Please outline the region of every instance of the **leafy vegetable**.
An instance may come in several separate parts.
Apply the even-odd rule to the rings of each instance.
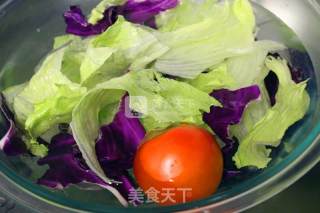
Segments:
[[[257,100],[251,102],[246,108],[241,119],[240,123],[230,126],[229,130],[232,136],[237,138],[240,141],[242,141],[253,127],[267,112],[271,107],[271,104],[268,93],[264,84],[260,84],[259,86],[260,92],[260,98]]]
[[[241,23],[242,24],[249,26],[249,27],[254,33],[256,23],[255,20],[255,15],[254,15],[252,6],[250,2],[246,0],[234,0],[232,7],[233,11]]]
[[[81,78],[79,70],[82,64],[85,57],[85,54],[90,43],[91,39],[82,39],[73,35],[71,38],[64,42],[68,42],[64,44],[66,47],[62,61],[61,72],[64,75],[71,81],[78,84],[80,83]],[[56,45],[58,44],[53,44]]]
[[[3,91],[2,94],[8,108],[11,112],[14,112],[14,100],[17,95],[22,92],[22,90],[26,87],[27,83],[22,83],[24,84],[21,84],[14,86],[8,88]]]
[[[234,88],[236,84],[237,84],[235,79],[228,71],[226,63],[223,63],[216,68],[213,68],[208,71],[210,72],[200,74],[196,79],[191,80],[187,81],[188,83],[196,88],[201,90],[207,93],[211,93],[214,90],[225,89],[229,89]]]
[[[135,0],[129,0],[124,4],[125,0],[103,0],[97,7],[93,9],[90,16],[88,22],[85,16],[81,10],[78,6],[71,6],[69,11],[65,12],[64,16],[67,27],[66,32],[72,34],[82,36],[87,36],[101,34],[116,21],[118,15],[122,15],[130,22],[143,24],[155,27],[155,24],[153,19],[155,15],[159,14],[161,12],[172,8],[176,6],[179,0],[145,0],[141,1]]]
[[[26,146],[29,152],[35,156],[40,157],[45,157],[48,153],[48,149],[46,145],[40,142],[33,138],[26,138],[25,141]]]
[[[55,51],[49,55],[41,65],[39,69],[28,83],[23,89],[14,99],[13,108],[14,108],[17,121],[27,130],[32,138],[40,136],[54,126],[62,122],[69,122],[71,118],[70,117],[74,106],[81,97],[81,95],[85,93],[85,88],[81,88],[78,84],[71,82],[61,71],[63,58],[67,47],[65,47]]]
[[[26,152],[26,148],[25,145],[19,136],[20,136],[13,120],[13,117],[6,104],[3,96],[1,93],[0,98],[0,113],[2,117],[8,126],[8,129],[5,134],[0,140],[0,150],[2,150],[5,154],[9,156],[13,156],[21,154]]]
[[[124,20],[123,16],[119,16],[117,22],[105,32],[94,39],[90,47],[88,48],[84,62],[81,66],[81,76],[82,84],[88,86],[94,85],[110,79],[114,77],[119,77],[129,70],[137,70],[145,68],[149,64],[168,50],[168,48],[160,43],[154,35],[141,27],[138,26]]]
[[[41,102],[47,98],[55,95],[58,89],[56,84],[70,84],[70,81],[60,72],[61,68],[61,64],[65,49],[64,48],[56,51],[49,55],[44,61],[39,69],[32,78],[29,82],[27,86],[17,96],[14,100],[14,108],[16,117],[19,122],[23,125],[27,118],[33,111],[33,104]]]
[[[106,182],[110,181],[104,174],[95,155],[95,141],[98,136],[98,131],[101,124],[107,124],[112,121],[114,113],[118,107],[121,98],[126,90],[130,95],[130,108],[154,119],[159,123],[165,123],[169,125],[175,122],[180,122],[193,116],[201,115],[202,111],[209,111],[210,106],[214,104],[219,104],[215,99],[185,83],[179,82],[174,80],[166,79],[149,70],[144,71],[130,72],[122,77],[116,78],[99,85],[85,96],[78,105],[73,112],[73,119],[71,124],[74,136],[85,159],[89,166],[96,174]],[[100,113],[106,111],[109,113]],[[105,117],[100,115],[108,115]],[[138,96],[141,98],[134,98]],[[146,102],[141,101],[146,100]]]
[[[39,64],[34,75],[29,82],[6,89],[0,99],[0,108],[5,126],[4,136],[0,141],[0,149],[8,155],[19,155],[27,152],[40,157],[39,165],[46,164],[50,167],[38,183],[49,187],[61,189],[72,184],[90,183],[109,190],[126,206],[134,185],[128,170],[132,168],[134,156],[146,133],[167,128],[173,125],[188,123],[212,130],[224,143],[224,168],[226,177],[238,176],[243,170],[235,170],[248,166],[265,168],[270,160],[271,147],[277,147],[288,128],[304,116],[309,106],[310,99],[306,91],[307,81],[302,82],[301,66],[290,68],[285,60],[269,55],[278,55],[277,51],[285,49],[284,45],[269,40],[255,41],[255,17],[249,0],[218,1],[214,0],[102,0],[91,12],[87,18],[78,6],[71,6],[64,16],[69,34],[55,37],[52,52]],[[236,148],[235,137],[240,143],[235,155]],[[62,131],[64,125],[68,126]]]
[[[219,102],[212,98],[207,94],[193,87],[188,84],[171,79],[164,78],[158,73],[151,70],[144,70],[137,72],[131,72],[119,78],[115,78],[98,86],[98,88],[109,89],[118,89],[127,91],[130,96],[130,108],[137,112],[141,113],[144,117],[143,122],[145,127],[148,131],[160,128],[164,128],[176,123],[191,121],[198,121],[203,112],[209,112],[210,106],[215,105],[220,106]],[[201,123],[196,123],[200,125],[203,124],[202,120]]]
[[[145,23],[152,26],[153,19],[155,15],[159,14],[159,13],[175,7],[177,6],[179,0],[128,0],[125,5],[120,9],[122,10],[121,14],[123,14],[127,20],[131,21],[131,22],[143,24]]]
[[[250,4],[245,0],[235,1],[232,6],[227,3],[222,4],[212,3],[215,8],[215,16],[207,18],[196,23],[179,28],[169,32],[161,33],[158,36],[161,42],[168,46],[170,50],[158,59],[154,65],[157,71],[179,77],[192,79],[195,78],[202,72],[209,68],[222,62],[226,59],[246,53],[252,49],[254,38],[251,22],[244,22],[244,18],[253,16],[253,12]],[[188,17],[190,13],[182,13],[181,16]],[[176,21],[174,19],[170,21]]]
[[[110,26],[115,22],[116,11],[116,7],[111,7],[107,9],[104,13],[104,18],[97,22],[95,25],[88,23],[85,16],[82,12],[79,6],[71,6],[69,10],[64,13],[64,18],[67,25],[66,33],[82,36],[87,36],[99,34],[103,32]]]
[[[227,69],[231,76],[237,80],[235,84],[236,89],[250,86],[254,84],[261,84],[267,75],[269,70],[264,69],[264,62],[266,57],[269,52],[279,51],[285,49],[285,46],[276,42],[265,40],[263,41],[258,41],[254,42],[253,46],[248,53],[239,56],[233,57],[227,60]]]
[[[99,186],[108,190],[115,195],[115,196],[123,205],[127,205],[126,200],[122,196],[114,187],[107,184],[92,171],[88,167],[84,161],[78,148],[71,134],[61,133],[53,138],[49,146],[49,153],[46,157],[39,160],[37,164],[42,165],[49,164],[49,168],[45,174],[38,180],[38,184],[44,185],[51,188],[62,189],[69,186],[70,184],[89,183],[96,184]]]
[[[286,60],[276,59],[272,57],[268,57],[266,60],[266,66],[276,74],[279,80],[279,88],[276,97],[276,104],[270,109],[267,112],[250,130],[248,135],[241,141],[237,153],[233,158],[238,168],[249,166],[255,166],[259,168],[265,168],[271,159],[269,157],[271,150],[266,147],[267,146],[277,147],[279,144],[287,129],[293,124],[299,120],[302,119],[309,107],[310,99],[305,89],[306,87],[306,82],[296,84],[292,81],[289,69]]]
[[[107,125],[103,126],[100,130],[100,132],[95,148],[99,162],[105,173],[111,178],[116,179],[120,176],[126,173],[126,171],[132,167],[135,154],[145,135],[145,131],[138,118],[129,118],[126,112],[127,107],[126,104],[127,96],[122,100],[119,111],[115,116],[113,122]]]
[[[91,12],[89,19],[88,18],[88,23],[94,25],[98,23],[98,22],[104,18],[104,13],[109,7],[121,5],[125,3],[125,0],[102,0]]]
[[[208,18],[215,18],[215,15],[220,16],[218,13],[221,8],[222,7],[217,4],[217,0],[205,0],[201,1],[187,0],[181,0],[178,6],[170,10],[163,12],[156,16],[156,22],[157,26],[161,32],[168,32],[176,30],[190,25],[195,24]]]
[[[34,105],[34,110],[28,117],[26,121],[25,126],[26,130],[30,132],[34,136],[40,136],[54,126],[60,123],[67,123],[71,122],[71,117],[72,111],[76,105],[77,105],[81,98],[86,92],[85,88],[78,87],[72,88],[72,89],[65,85],[57,85],[58,89],[57,94],[51,98],[46,99],[42,102],[38,103]]]
[[[100,177],[105,183],[111,184],[111,180],[105,175],[103,170],[100,165],[97,157],[95,149],[96,143],[96,139],[98,138],[100,126],[104,124],[108,124],[111,123],[118,109],[120,102],[121,98],[124,94],[124,92],[120,90],[109,90],[107,91],[101,88],[97,88],[92,90],[85,95],[80,102],[75,108],[72,114],[72,119],[71,126],[73,135],[82,154],[84,158],[90,169]],[[104,111],[109,112],[104,114],[103,123],[100,122],[99,114]]]
[[[204,120],[212,129],[224,142],[226,145],[224,148],[225,153],[226,152],[233,147],[233,141],[229,133],[229,126],[239,123],[242,117],[242,115],[245,109],[250,102],[259,98],[260,94],[259,86],[252,86],[250,87],[244,88],[234,91],[225,90],[225,89],[212,92],[211,95],[212,96],[222,103],[223,107],[217,107],[215,106],[211,107],[210,113],[205,113],[203,117]]]

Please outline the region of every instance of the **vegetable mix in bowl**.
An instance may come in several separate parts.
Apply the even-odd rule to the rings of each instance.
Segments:
[[[302,118],[308,110],[310,99],[306,90],[307,82],[292,75],[290,65],[277,53],[287,48],[282,44],[272,41],[254,39],[257,31],[252,5],[246,0],[239,0],[218,2],[213,0],[197,1],[188,0],[124,1],[101,1],[87,18],[78,6],[72,6],[64,14],[67,27],[67,34],[55,38],[52,51],[37,67],[34,75],[28,82],[3,90],[1,97],[1,111],[9,129],[0,142],[0,149],[7,155],[26,155],[38,157],[38,165],[49,167],[44,175],[38,179],[38,184],[57,189],[62,189],[75,184],[89,183],[110,191],[124,205],[139,205],[146,202],[168,205],[202,199],[212,195],[222,181],[241,176],[247,167],[265,169],[271,160],[271,150],[279,145],[287,129]]]

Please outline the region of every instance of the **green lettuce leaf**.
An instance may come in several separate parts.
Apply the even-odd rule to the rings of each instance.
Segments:
[[[41,158],[46,156],[48,153],[48,148],[43,144],[39,144],[37,140],[33,139],[26,139],[24,140],[28,150],[30,151],[30,153],[36,156],[41,157]]]
[[[54,97],[46,99],[42,102],[34,104],[34,110],[28,117],[25,124],[26,129],[32,136],[36,137],[40,136],[52,128],[52,126],[56,125],[60,123],[70,123],[72,116],[72,112],[74,108],[78,103],[82,97],[86,92],[86,88],[82,88],[78,86],[71,88],[66,85],[57,85],[58,89],[57,93]]]
[[[156,62],[154,66],[157,71],[167,74],[184,78],[194,79],[202,72],[211,67],[219,64],[226,59],[247,53],[252,49],[254,42],[254,36],[251,17],[253,16],[253,11],[250,4],[245,0],[234,1],[231,6],[227,1],[223,4],[219,3],[215,4],[216,9],[211,13],[215,14],[193,24],[184,26],[184,23],[179,24],[183,26],[169,32],[158,33],[157,36],[161,42],[171,49],[160,57]],[[193,1],[189,1],[192,7],[197,4]],[[187,18],[190,14],[182,14]],[[164,28],[170,22],[163,24]],[[177,20],[173,19],[174,23]],[[246,22],[247,19],[251,21]]]
[[[196,79],[191,80],[187,81],[190,85],[198,89],[207,93],[211,93],[213,90],[224,89],[230,89],[235,87],[236,83],[235,78],[228,72],[226,63],[222,63],[222,64],[215,68],[210,69],[209,72],[200,74]]]
[[[53,96],[56,94],[57,90],[56,84],[66,84],[71,83],[69,79],[60,73],[63,56],[64,56],[65,48],[62,48],[50,54],[44,61],[41,65],[39,69],[31,79],[28,84],[14,99],[13,105],[16,117],[20,124],[24,125],[27,118],[33,111],[33,105],[41,102],[48,98]]]
[[[62,62],[61,73],[64,75],[71,81],[79,84],[81,80],[80,72],[80,68],[85,57],[87,49],[91,40],[92,39],[82,39],[79,37],[74,36],[71,41],[68,42],[67,45]]]
[[[253,33],[255,30],[256,22],[255,17],[251,3],[247,0],[234,0],[232,8],[234,13],[242,24],[247,25],[250,27]]]
[[[205,0],[201,1],[189,0],[181,0],[179,5],[173,9],[163,12],[156,16],[156,22],[158,29],[162,32],[168,32],[176,30],[181,28],[187,26],[197,23],[204,20],[208,18],[208,17],[213,18],[219,13],[222,8],[217,4],[217,0]]]
[[[254,166],[258,168],[265,168],[271,160],[270,155],[271,150],[266,147],[267,146],[277,147],[278,146],[286,131],[289,127],[299,120],[303,118],[309,107],[310,98],[306,90],[307,82],[303,82],[298,84],[294,83],[291,77],[290,71],[286,61],[280,59],[276,59],[272,57],[268,57],[265,63],[268,69],[272,70],[277,76],[279,80],[279,88],[276,97],[276,103],[272,108],[268,109],[266,113],[258,122],[253,125],[248,125],[250,129],[248,134],[240,141],[239,147],[237,152],[233,158],[238,168],[241,168],[247,166]]]
[[[263,116],[265,116],[267,112],[271,109],[271,105],[269,95],[265,86],[263,82],[257,85],[259,85],[260,93],[260,98],[259,100],[253,101],[249,104],[245,110],[241,119],[240,123],[230,126],[230,127],[229,131],[231,135],[235,137],[240,141],[242,141],[249,133],[253,128],[256,123],[261,120]]]
[[[82,85],[89,87],[93,87],[97,84],[108,80],[114,77],[118,77],[130,70],[136,70],[143,69],[157,58],[166,52],[168,48],[159,42],[157,38],[153,34],[151,30],[138,25],[136,25],[126,21],[122,16],[119,16],[117,22],[106,30],[104,33],[94,38],[89,48],[88,48],[84,62],[81,66],[81,79]]]
[[[104,123],[105,124],[111,123],[115,115],[119,106],[121,98],[126,93],[122,90],[115,90],[109,89],[97,88],[92,90],[85,95],[80,102],[75,108],[72,114],[72,119],[71,126],[74,137],[82,154],[83,157],[90,168],[101,178],[107,183],[111,183],[111,180],[107,178],[97,159],[95,148],[96,139],[98,138],[100,126]],[[103,121],[101,122],[101,112],[103,115]],[[102,113],[104,111],[109,113]]]
[[[88,22],[89,23],[93,25],[97,24],[100,20],[104,18],[104,13],[106,10],[108,8],[112,6],[116,6],[124,4],[127,1],[125,0],[102,0],[91,12],[89,17]]]
[[[220,103],[206,93],[199,90],[186,83],[162,77],[160,74],[151,70],[143,70],[136,72],[131,72],[119,78],[115,78],[97,86],[98,88],[111,89],[120,89],[128,92],[130,96],[130,108],[135,111],[140,113],[144,116],[143,123],[147,130],[155,129],[159,127],[164,128],[176,123],[195,121],[199,122],[199,118],[203,112],[209,112],[211,106],[216,105],[220,106]]]
[[[20,93],[21,93],[23,89],[27,86],[27,83],[23,83],[23,84],[16,85],[8,88],[3,91],[3,94],[6,100],[6,102],[9,108],[13,113],[14,111],[14,105],[13,107],[15,97]]]
[[[206,93],[195,88],[186,83],[162,77],[160,74],[152,70],[143,70],[139,71],[132,71],[123,76],[113,79],[98,85],[84,96],[75,108],[72,115],[71,127],[75,138],[85,160],[90,168],[106,182],[110,182],[102,170],[95,153],[95,142],[98,136],[100,126],[111,122],[119,106],[120,101],[124,94],[128,91],[130,99],[130,109],[142,114],[143,120],[152,121],[144,123],[148,130],[153,130],[158,127],[165,128],[171,124],[185,122],[192,122],[203,123],[202,118],[202,112],[209,112],[211,105],[220,105],[220,103]]]
[[[237,89],[247,87],[256,84],[260,84],[264,80],[268,73],[268,70],[264,69],[264,63],[268,53],[282,50],[286,48],[285,46],[279,43],[272,41],[265,40],[261,41],[254,42],[253,46],[248,53],[238,56],[227,59],[227,69],[230,74],[236,81],[235,88],[232,89]]]
[[[65,57],[69,52],[70,48],[74,48],[69,45],[64,46],[64,45],[55,50],[47,56],[37,71],[28,83],[21,90],[15,97],[13,100],[13,106],[15,117],[21,128],[25,129],[31,139],[37,138],[61,122],[67,122],[71,121],[71,114],[74,107],[86,90],[85,88],[81,88],[80,85],[73,82],[62,72],[64,64]],[[68,41],[64,37],[63,41]],[[62,40],[59,44],[63,44]]]
[[[68,34],[66,35],[58,36],[54,38],[53,49],[58,49],[68,44],[74,40],[72,39],[77,39],[76,36]],[[79,37],[78,39],[80,39]]]

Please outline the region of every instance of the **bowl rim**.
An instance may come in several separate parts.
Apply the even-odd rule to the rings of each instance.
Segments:
[[[221,212],[232,209],[235,211],[241,211],[249,208],[262,202],[286,188],[302,176],[314,166],[315,166],[320,159],[320,124],[318,124],[308,136],[306,140],[302,143],[288,156],[284,159],[276,166],[269,169],[267,176],[264,176],[265,181],[258,183],[259,175],[252,178],[249,184],[247,180],[236,188],[242,188],[242,192],[231,196],[228,198],[217,202],[221,197],[217,194],[209,198],[184,204],[167,207],[156,207],[158,209],[129,207],[125,211],[136,212],[141,212],[151,210],[154,212],[176,212],[180,211],[193,212],[198,212],[213,208],[219,210],[216,212]],[[83,208],[79,209],[79,202],[71,200],[67,201],[58,197],[44,188],[34,187],[38,185],[23,177],[18,175],[11,169],[0,163],[0,176],[3,180],[0,186],[3,192],[6,192],[8,196],[21,203],[25,206],[33,209],[38,207],[42,210],[47,209],[54,210],[52,209],[62,210],[70,212],[77,212],[82,211],[89,212],[123,212],[123,207],[111,207],[105,211],[101,210],[106,208],[104,205],[96,204]],[[15,194],[19,189],[19,197]],[[275,190],[269,191],[272,186]],[[282,165],[288,165],[283,169]],[[259,191],[260,197],[256,196]],[[238,201],[241,197],[241,202]]]
[[[259,175],[250,179],[250,185],[246,181],[238,185],[237,188],[242,188],[241,193],[237,193],[219,202],[216,202],[223,197],[219,193],[212,197],[203,200],[167,207],[160,207],[151,211],[158,212],[169,212],[187,210],[187,212],[198,212],[213,208],[220,210],[227,210],[226,206],[231,207],[235,211],[243,210],[262,202],[286,188],[312,168],[320,159],[320,126],[319,122],[311,132],[303,143],[299,144],[297,148],[278,164],[280,166],[272,167],[268,170],[268,176],[263,178],[268,180],[263,182],[257,181],[260,177]],[[18,175],[11,169],[0,163],[0,176],[3,180],[0,187],[8,196],[17,201],[23,203],[23,205],[31,209],[42,208],[38,210],[51,210],[54,208],[61,211],[62,210],[71,212],[88,211],[105,212],[100,210],[106,207],[102,205],[91,205],[87,208],[79,209],[79,202],[70,200],[66,201],[44,189],[40,189],[37,185],[26,179]],[[151,210],[150,208],[129,208],[125,211],[138,212]],[[105,210],[108,212],[122,212],[124,208],[112,208]],[[264,194],[257,199],[257,192]],[[314,1],[308,0],[309,4],[314,4]],[[269,191],[272,186],[275,190]],[[239,198],[243,199],[240,204]],[[258,0],[254,2],[260,2]]]

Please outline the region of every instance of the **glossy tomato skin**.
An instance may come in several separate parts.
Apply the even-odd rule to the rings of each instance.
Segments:
[[[202,199],[212,195],[217,189],[221,181],[223,169],[223,160],[221,151],[213,136],[207,130],[191,125],[182,125],[173,128],[143,143],[137,152],[134,163],[134,174],[138,184],[151,199],[162,205],[169,205]],[[152,197],[148,194],[153,191]]]

